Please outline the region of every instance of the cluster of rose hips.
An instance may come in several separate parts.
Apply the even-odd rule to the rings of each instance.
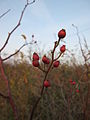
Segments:
[[[35,51],[33,54],[33,59],[32,63],[34,67],[38,67],[39,68],[40,67],[39,60],[39,56]],[[66,35],[66,31],[63,29],[59,31],[58,34],[59,40],[64,38]],[[45,64],[49,65],[50,64],[50,60],[45,54],[42,58],[42,62]],[[59,60],[57,60],[53,61],[53,64],[52,64],[54,68],[57,68],[58,67],[60,63]],[[49,80],[44,80],[44,87],[50,87],[50,83]],[[63,53],[64,53],[66,49],[65,45],[62,45],[60,48],[60,52]]]
[[[76,85],[76,82],[71,79],[69,81],[71,85]],[[79,93],[80,92],[79,88],[76,88],[76,93]]]

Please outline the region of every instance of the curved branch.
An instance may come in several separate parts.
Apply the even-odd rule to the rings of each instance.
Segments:
[[[54,61],[58,60],[61,56],[62,55],[62,51],[58,56],[58,57],[54,59]]]
[[[12,57],[18,53],[18,51],[19,53],[21,49],[30,44],[33,44],[31,43],[25,43],[27,44],[23,44],[15,53],[13,53],[7,57],[1,60],[4,61]]]
[[[28,0],[27,1],[27,2],[24,7],[21,13],[21,15],[17,24],[11,31],[12,32],[9,32],[5,42],[3,46],[0,50],[0,52],[5,48],[13,32],[20,26],[21,22],[22,19],[25,11],[29,4],[30,5],[32,4],[36,1],[34,0],[30,3],[28,1]]]
[[[48,72],[44,70],[44,68],[43,70],[39,64],[39,67],[38,68],[43,72],[45,73]]]

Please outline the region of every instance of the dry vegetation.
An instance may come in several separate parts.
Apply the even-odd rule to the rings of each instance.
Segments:
[[[84,38],[84,47],[82,47],[80,36],[79,36],[77,26],[73,26],[76,27],[81,53],[84,63],[82,64],[78,64],[77,60],[74,55],[68,50],[64,51],[64,52],[69,51],[69,52],[65,53],[71,58],[70,64],[67,63],[69,62],[64,63],[60,63],[59,67],[51,69],[54,62],[55,61],[62,57],[62,52],[58,54],[55,60],[54,56],[55,50],[58,46],[60,42],[60,38],[54,43],[54,47],[49,55],[47,55],[50,61],[50,62],[49,66],[42,63],[42,58],[38,63],[42,66],[34,67],[31,63],[30,65],[31,61],[27,61],[24,57],[25,55],[21,52],[20,51],[23,47],[29,44],[33,44],[32,42],[23,44],[16,52],[10,55],[5,58],[2,57],[2,54],[0,54],[0,99],[0,120],[90,120],[90,61],[89,63],[90,57],[90,51],[87,44],[86,40]],[[21,15],[17,25],[9,32],[6,40],[4,44],[0,49],[0,53],[4,50],[7,45],[10,38],[14,31],[20,26],[21,22],[24,12],[28,5],[34,4],[35,0],[31,3],[27,0],[25,5],[21,13]],[[14,62],[12,65],[12,61],[9,62],[5,61],[9,59],[13,56],[17,55],[17,53],[20,54],[20,60],[14,60]],[[45,87],[43,83],[46,79],[50,80],[50,85],[49,87]],[[32,50],[30,50],[30,55],[29,57],[31,60],[32,56]],[[7,12],[8,14],[8,11],[1,15],[4,16]],[[44,53],[41,53],[41,57],[42,55]],[[26,39],[24,35],[24,39]],[[33,42],[36,43],[36,41]]]
[[[88,94],[88,92],[90,88],[88,88],[90,83],[89,79],[90,75],[90,70],[89,63],[87,65],[77,65],[74,60],[73,63],[75,64],[69,65],[66,63],[62,64],[57,68],[55,68],[49,73],[48,78],[49,79],[51,83],[51,87],[45,89],[43,96],[38,105],[34,115],[34,120],[61,120],[67,120],[65,119],[74,120],[86,120],[85,115],[86,113],[89,118],[90,116],[89,112],[90,96],[90,91]],[[17,107],[18,112],[19,116],[19,120],[27,120],[34,104],[35,103],[37,98],[39,98],[42,85],[43,81],[43,73],[39,69],[34,67],[25,60],[21,60],[21,62],[19,62],[15,61],[14,65],[6,63],[4,63],[4,67],[6,75],[10,83],[11,91],[14,100]],[[8,100],[3,99],[5,98],[0,97],[0,109],[0,116],[1,120],[10,119],[8,120],[13,120],[14,118],[12,110],[10,106],[10,104],[8,104]],[[1,73],[0,76],[0,92],[7,96],[7,89],[5,83],[1,77]],[[70,82],[71,79],[77,83],[73,86]],[[79,90],[79,92],[76,92],[77,87]],[[85,102],[87,102],[87,97],[89,97],[88,99],[88,103]],[[88,66],[88,70],[87,72],[87,68]],[[87,104],[87,108],[86,105],[86,103]]]

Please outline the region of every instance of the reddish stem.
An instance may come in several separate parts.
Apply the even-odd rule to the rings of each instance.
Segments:
[[[54,47],[52,53],[52,60],[49,67],[48,66],[48,70],[45,72],[44,71],[45,75],[45,76],[43,80],[42,88],[40,94],[40,96],[35,103],[33,107],[31,112],[30,119],[28,120],[32,120],[33,118],[33,116],[38,104],[41,99],[43,95],[44,89],[44,82],[46,79],[48,75],[48,73],[49,73],[54,61],[54,56],[55,50],[59,44],[60,40],[59,38],[59,40],[55,42]],[[61,55],[60,54],[60,56],[61,56]]]
[[[18,120],[18,116],[16,107],[14,102],[12,98],[10,87],[9,82],[5,74],[3,66],[2,58],[0,56],[0,69],[3,80],[5,80],[8,91],[8,96],[9,102],[12,108],[14,114],[15,120]],[[4,98],[5,98],[5,97],[4,96]]]
[[[0,48],[0,52],[5,48],[8,43],[9,40],[12,34],[20,25],[25,11],[29,4],[30,6],[32,4],[36,1],[34,0],[33,1],[29,3],[29,1],[27,0],[27,2],[24,7],[21,13],[19,20],[17,24],[11,31],[12,32],[9,32],[5,42],[1,49]]]

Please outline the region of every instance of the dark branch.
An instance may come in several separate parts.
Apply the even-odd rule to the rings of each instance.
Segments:
[[[12,57],[18,53],[18,51],[19,53],[21,49],[30,44],[33,44],[31,43],[28,43],[24,44],[14,53],[3,59],[1,60],[4,61]]]
[[[1,15],[0,14],[0,19],[5,16],[8,12],[10,12],[11,9],[8,10],[4,13]]]
[[[29,3],[28,0],[27,1],[27,2],[24,7],[21,13],[21,15],[17,24],[12,30],[13,31],[9,32],[5,42],[3,46],[0,50],[0,52],[5,48],[13,32],[20,26],[21,22],[22,19],[25,11],[29,4],[30,6],[32,4],[36,1],[34,0],[32,1],[34,2]]]

